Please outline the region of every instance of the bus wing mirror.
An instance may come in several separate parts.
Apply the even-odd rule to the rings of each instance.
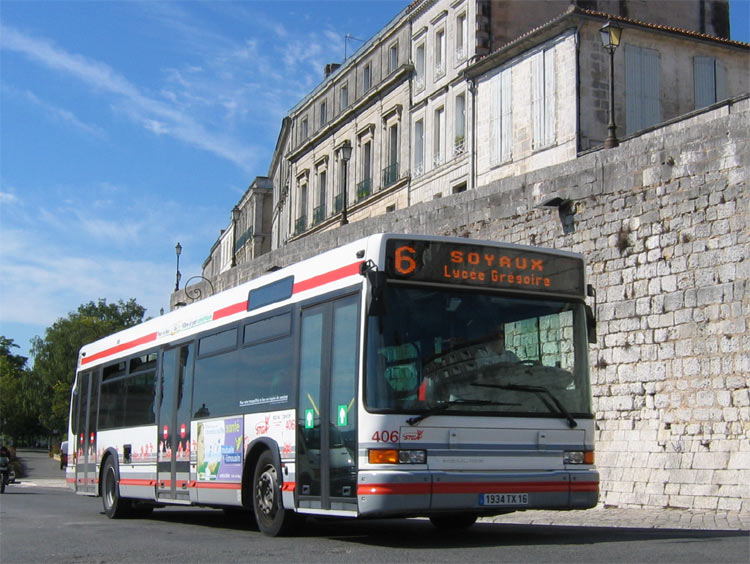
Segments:
[[[594,311],[589,305],[586,305],[586,315],[588,334],[588,339],[589,343],[593,344],[597,343],[596,322],[596,317]],[[594,308],[597,308],[597,296],[595,288],[589,283],[586,288],[586,293],[588,297],[592,297],[594,300]]]
[[[368,316],[381,316],[385,314],[386,310],[385,298],[386,276],[385,272],[376,269],[374,264],[369,261],[367,263],[363,263],[360,272],[368,280],[370,287],[370,301],[368,311]]]
[[[594,313],[592,309],[588,304],[585,307],[586,312],[586,316],[588,335],[588,342],[592,344],[597,343],[596,320]]]

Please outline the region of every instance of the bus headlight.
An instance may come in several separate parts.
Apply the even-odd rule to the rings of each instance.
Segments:
[[[368,449],[368,461],[372,464],[426,464],[426,451],[422,450],[379,449]]]
[[[565,451],[563,454],[563,462],[566,464],[581,464],[594,465],[594,451]]]

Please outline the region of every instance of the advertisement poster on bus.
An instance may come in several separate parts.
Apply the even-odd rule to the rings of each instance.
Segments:
[[[199,422],[198,427],[197,451],[198,481],[241,482],[242,468],[243,422],[241,417],[229,419]]]

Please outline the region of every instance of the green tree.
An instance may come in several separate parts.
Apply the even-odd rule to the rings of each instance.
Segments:
[[[39,411],[44,395],[33,375],[26,367],[27,358],[20,355],[12,354],[12,349],[19,347],[10,339],[0,335],[0,432],[14,443],[23,438],[29,439],[43,432],[43,428],[39,422]]]
[[[74,380],[79,351],[82,346],[123,329],[133,326],[143,321],[145,308],[137,304],[134,299],[108,304],[104,298],[80,306],[65,318],[60,318],[50,327],[46,329],[44,338],[36,337],[32,340],[31,354],[34,358],[33,373],[40,386],[44,389],[47,397],[47,404],[39,415],[41,423],[51,431],[63,432],[67,427],[67,422],[71,387]]]

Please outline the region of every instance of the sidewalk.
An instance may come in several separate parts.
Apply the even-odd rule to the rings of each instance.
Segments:
[[[569,526],[635,528],[645,529],[737,530],[750,531],[750,513],[733,511],[714,511],[664,508],[660,509],[626,508],[596,508],[580,511],[523,511],[487,518],[482,518],[481,521],[508,524],[527,524]]]

